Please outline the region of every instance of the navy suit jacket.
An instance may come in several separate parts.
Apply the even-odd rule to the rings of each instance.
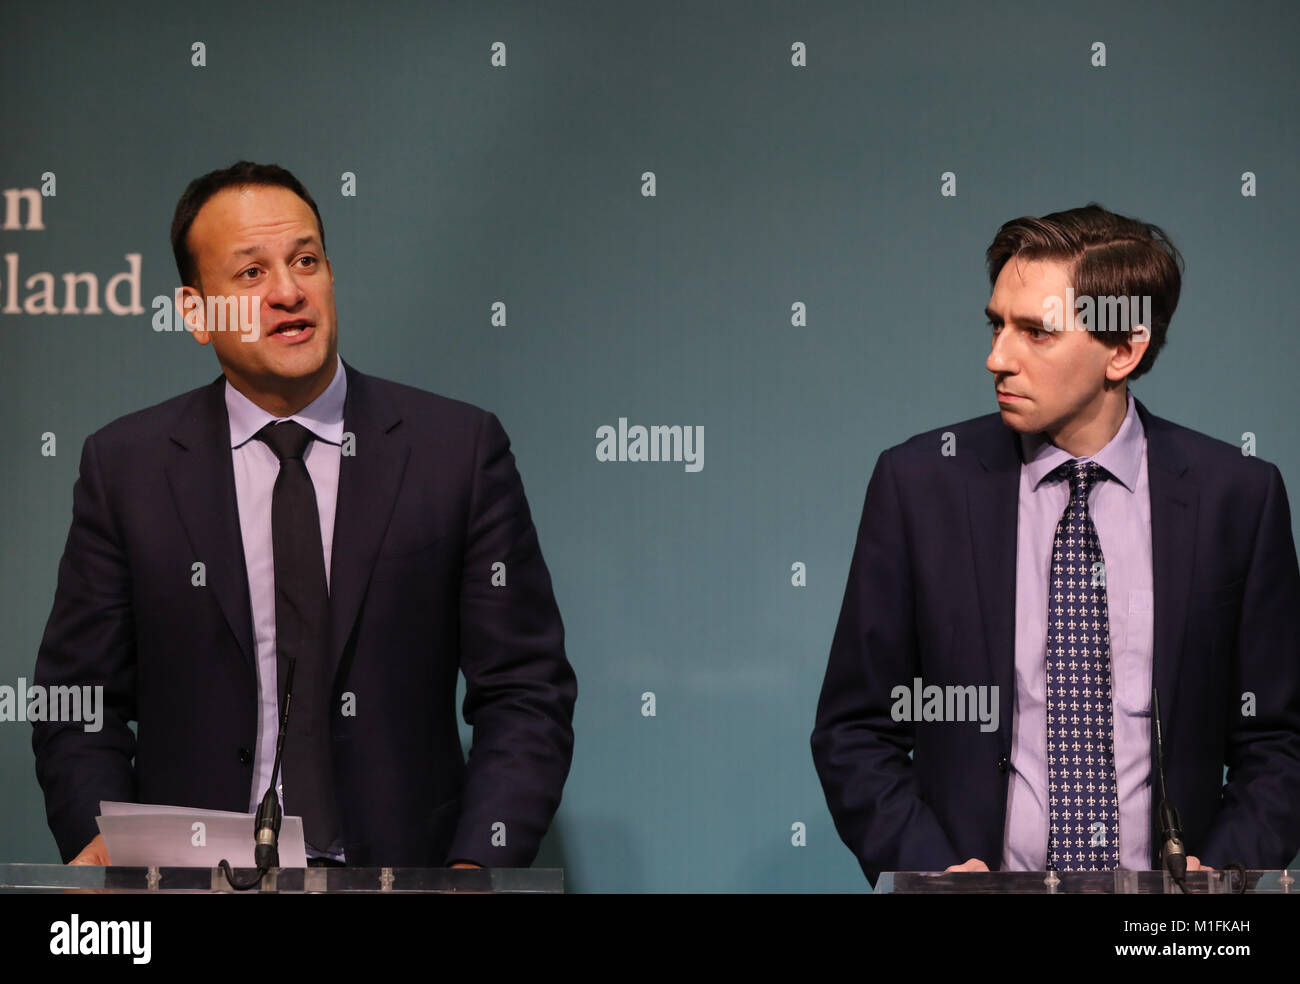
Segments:
[[[869,484],[847,586],[812,733],[813,755],[838,832],[873,883],[881,871],[938,870],[977,857],[997,871],[1002,858],[1015,687],[1014,646],[1020,451],[1016,435],[995,413],[920,435],[881,454]],[[1300,849],[1300,581],[1285,488],[1277,468],[1230,445],[1151,415],[1139,400],[1136,406],[1146,433],[1151,504],[1154,613],[1153,681],[1160,695],[1169,798],[1180,812],[1187,852],[1216,867],[1238,860],[1253,868],[1281,868]],[[925,684],[999,686],[999,729],[985,733],[974,723],[894,722],[890,690],[917,677]],[[942,434],[955,434],[956,456],[941,455]],[[1255,695],[1254,715],[1243,715],[1245,692]],[[1152,867],[1160,845],[1153,808]]]
[[[362,374],[347,365],[344,429],[355,437],[354,453],[341,458],[331,571],[332,763],[348,864],[438,866],[459,858],[497,867],[529,865],[558,805],[571,760],[575,677],[565,655],[563,627],[508,439],[496,417],[470,405]],[[243,553],[222,377],[204,387],[116,421],[86,439],[54,604],[40,648],[34,681],[43,685],[102,684],[105,689],[104,729],[96,734],[68,724],[35,724],[33,744],[50,826],[65,861],[94,838],[100,799],[243,811],[249,808],[257,733],[258,690],[248,583]],[[458,738],[455,700],[458,669],[466,676],[465,718],[474,731],[467,763]],[[206,568],[206,586],[192,584],[192,564]],[[497,563],[504,564],[504,587],[491,583]]]

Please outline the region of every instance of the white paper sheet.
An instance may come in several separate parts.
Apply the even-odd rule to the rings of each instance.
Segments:
[[[228,860],[233,867],[254,868],[254,814],[206,810],[173,806],[100,801],[101,813],[97,820],[113,866],[217,867],[222,859]],[[286,816],[282,821],[278,844],[280,867],[306,867],[305,842],[300,817]]]

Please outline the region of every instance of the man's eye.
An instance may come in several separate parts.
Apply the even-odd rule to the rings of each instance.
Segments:
[[[250,267],[241,272],[238,276],[241,278],[246,278],[246,275],[251,274],[256,274],[259,270],[255,267]]]
[[[300,262],[306,262],[310,266],[315,266],[318,262],[316,257],[312,256],[304,256],[300,258]]]

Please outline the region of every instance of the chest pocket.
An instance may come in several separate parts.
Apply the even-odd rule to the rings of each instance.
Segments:
[[[381,553],[377,559],[371,575],[371,583],[416,579],[429,573],[433,567],[440,551],[444,546],[444,537],[439,536],[420,544],[404,544],[391,551]]]
[[[1114,689],[1112,696],[1115,705],[1126,713],[1137,715],[1150,715],[1150,701],[1153,633],[1153,591],[1130,588],[1124,644],[1117,654],[1112,653],[1112,681]]]
[[[1193,613],[1209,611],[1232,606],[1240,607],[1244,584],[1243,578],[1232,582],[1212,588],[1196,590],[1191,594],[1191,609]]]

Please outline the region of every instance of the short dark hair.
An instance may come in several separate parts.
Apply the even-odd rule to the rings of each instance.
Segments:
[[[187,238],[193,222],[203,205],[218,192],[230,187],[263,186],[277,186],[287,188],[308,204],[315,215],[320,233],[322,251],[325,251],[325,237],[322,220],[316,203],[301,182],[289,171],[275,164],[259,164],[248,161],[240,161],[226,168],[212,171],[190,182],[177,204],[171,229],[171,239],[174,257],[182,284],[188,286],[197,286],[197,269],[195,259],[188,245]]]
[[[1038,217],[1021,217],[1003,224],[986,252],[991,287],[995,285],[1002,268],[1013,257],[1070,263],[1076,298],[1091,297],[1100,309],[1097,297],[1151,297],[1151,320],[1147,351],[1127,378],[1132,381],[1149,371],[1165,342],[1168,328],[1180,296],[1183,258],[1160,227],[1110,212],[1094,201],[1083,207]],[[1115,348],[1126,339],[1132,325],[1118,325],[1094,333],[1100,341]]]

